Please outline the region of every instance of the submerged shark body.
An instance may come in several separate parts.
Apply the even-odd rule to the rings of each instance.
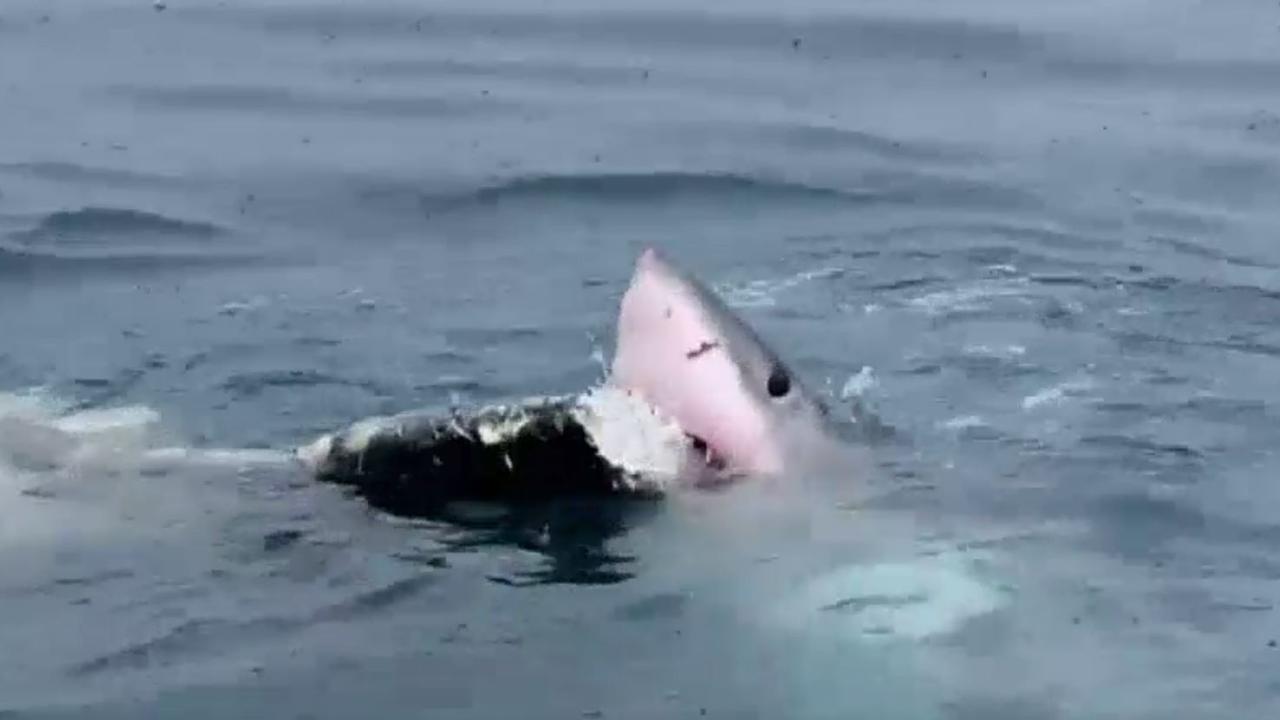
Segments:
[[[301,449],[297,456],[319,478],[352,486],[374,503],[414,514],[453,500],[521,501],[569,495],[660,494],[674,487],[744,476],[774,476],[787,472],[828,440],[826,410],[774,351],[708,288],[650,248],[642,253],[620,304],[615,351],[607,378],[600,386],[581,394],[486,408],[474,413],[408,414],[363,421]]]

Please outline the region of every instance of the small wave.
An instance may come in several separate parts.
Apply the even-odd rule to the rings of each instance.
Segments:
[[[449,95],[402,95],[357,93],[323,94],[282,87],[265,87],[206,85],[185,87],[116,87],[113,93],[138,105],[173,110],[246,112],[258,114],[279,113],[294,115],[336,114],[377,115],[393,117],[436,117],[465,116],[518,106],[490,95],[453,93]]]
[[[1122,243],[1118,238],[1068,231],[1040,225],[1033,222],[976,220],[972,221],[960,219],[942,223],[929,221],[897,225],[863,235],[879,243],[900,244],[939,243],[937,249],[916,248],[902,251],[902,257],[934,260],[959,252],[970,263],[986,265],[991,274],[997,277],[1015,275],[1021,268],[1052,267],[1056,271],[1073,269],[1085,274],[1097,274],[1102,270],[1092,258],[1071,256],[1113,251]],[[1053,252],[1038,252],[1036,246]],[[1035,201],[1028,195],[1027,202]]]
[[[570,63],[557,60],[532,58],[506,59],[488,57],[481,59],[465,59],[454,57],[432,57],[428,58],[404,58],[373,60],[356,63],[349,66],[349,71],[362,76],[390,78],[408,78],[421,81],[442,77],[456,77],[480,79],[504,79],[523,82],[539,81],[561,85],[600,85],[613,86],[622,83],[643,81],[645,71],[638,67]]]
[[[349,598],[299,617],[263,617],[247,620],[232,620],[220,618],[199,618],[183,621],[163,634],[93,658],[72,667],[72,675],[88,676],[111,672],[146,670],[223,652],[232,647],[252,646],[266,642],[271,642],[318,624],[334,622],[345,622],[368,614],[384,612],[416,596],[436,580],[436,576],[428,572],[392,581],[380,587],[360,592]]]
[[[399,579],[369,590],[362,591],[349,598],[324,608],[314,614],[309,622],[345,622],[365,615],[382,613],[418,595],[437,580],[437,576],[430,572],[426,572]]]
[[[1210,60],[1176,59],[1172,61],[1159,61],[1131,57],[1103,56],[1098,54],[1096,48],[1091,48],[1088,55],[1073,53],[1047,57],[1043,65],[1048,72],[1063,75],[1075,81],[1092,81],[1111,84],[1119,79],[1124,83],[1147,88],[1163,87],[1189,90],[1203,88],[1230,88],[1238,91],[1261,90],[1270,88],[1280,70],[1280,64],[1272,60]]]
[[[237,266],[260,263],[265,259],[259,254],[248,253],[183,251],[83,250],[37,250],[0,241],[0,277],[6,275],[67,274],[78,275],[87,271],[127,272],[204,267]]]
[[[237,624],[223,620],[192,619],[183,622],[164,635],[88,660],[72,668],[72,676],[86,676],[106,672],[132,669],[137,670],[158,664],[163,665],[170,664],[180,657],[208,651],[219,641],[225,642],[233,635],[243,639],[269,637],[287,629],[276,622],[268,620]]]
[[[1249,339],[1241,338],[1218,341],[1212,341],[1199,344],[1204,346],[1247,354],[1275,358],[1280,358],[1280,345]]]
[[[1198,414],[1202,418],[1212,421],[1264,427],[1274,422],[1266,402],[1261,400],[1220,397],[1207,395],[1199,395],[1181,403],[1179,409]]]
[[[381,186],[367,196],[410,198],[417,209],[430,215],[494,208],[504,203],[595,202],[646,204],[665,203],[748,203],[773,206],[802,203],[818,212],[846,207],[860,208],[876,205],[937,206],[954,207],[968,212],[977,209],[1020,211],[1040,206],[1041,200],[1031,193],[979,177],[914,170],[868,171],[852,179],[827,182],[716,169],[700,170],[661,169],[602,172],[586,170],[498,176],[479,186],[432,188]]]
[[[1197,235],[1218,234],[1228,231],[1231,224],[1229,216],[1221,210],[1195,206],[1190,203],[1172,204],[1159,196],[1134,193],[1133,198],[1141,204],[1133,211],[1133,218],[1136,222],[1160,232]]]
[[[1046,201],[1034,191],[990,177],[953,171],[949,172],[902,167],[889,170],[874,170],[863,173],[858,179],[858,186],[875,190],[866,191],[872,198],[881,203],[931,207],[953,208],[964,212],[987,211],[1000,211],[1010,213],[1042,211]]]
[[[22,242],[37,243],[79,243],[123,236],[134,239],[154,236],[179,237],[188,239],[207,240],[227,234],[227,230],[212,223],[179,219],[140,210],[105,207],[85,207],[77,210],[57,211],[44,216],[34,228],[9,234],[11,239]]]
[[[1265,261],[1223,251],[1214,247],[1189,240],[1171,236],[1153,235],[1147,239],[1153,244],[1157,244],[1170,249],[1177,253],[1199,259],[1216,261],[1235,266],[1250,268],[1275,269],[1276,265]]]
[[[1129,287],[1157,291],[1175,291],[1181,293],[1193,294],[1201,298],[1218,297],[1230,302],[1236,307],[1247,308],[1251,305],[1262,305],[1268,317],[1274,317],[1275,310],[1271,305],[1280,300],[1280,290],[1256,285],[1220,283],[1199,279],[1187,279],[1166,275],[1161,275],[1126,281]]]
[[[10,232],[0,240],[0,274],[26,274],[56,271],[83,272],[87,270],[127,271],[190,266],[234,265],[263,261],[262,254],[209,242],[231,235],[228,229],[210,222],[182,219],[135,209],[90,206],[74,210],[56,211],[39,217],[31,227]]]
[[[839,150],[850,149],[885,159],[920,162],[977,163],[982,159],[978,154],[938,143],[928,143],[904,140],[856,129],[832,125],[810,124],[788,124],[771,129],[770,134],[776,135],[785,144],[798,149],[823,150]]]
[[[946,279],[936,275],[927,275],[925,276],[917,276],[891,280],[882,282],[874,282],[867,286],[867,290],[878,293],[889,293],[901,290],[913,289],[933,285]]]
[[[668,171],[657,170],[652,172],[559,174],[533,175],[513,178],[496,185],[481,188],[472,195],[477,202],[490,203],[510,198],[550,196],[581,196],[596,199],[648,201],[665,198],[753,194],[799,198],[859,201],[870,200],[873,195],[846,191],[783,180],[763,179],[735,173]]]
[[[116,168],[87,166],[74,163],[51,161],[38,162],[0,163],[0,172],[42,180],[67,183],[80,183],[88,185],[109,185],[113,187],[127,187],[140,188],[152,191],[171,189],[176,186],[189,185],[192,179],[178,176],[151,174]]]
[[[276,8],[233,19],[278,33],[313,37],[329,35],[351,39],[363,39],[491,37],[510,43],[560,43],[572,40],[577,44],[663,49],[668,53],[683,51],[717,54],[766,51],[794,54],[793,38],[804,36],[804,54],[835,58],[900,57],[950,60],[959,52],[973,59],[1018,60],[1041,52],[1040,39],[1018,28],[958,19],[886,18],[873,15],[841,14],[805,19],[785,13],[777,15],[664,8],[562,12],[489,12],[461,9],[442,9],[429,13],[407,9],[334,7]]]
[[[969,312],[985,309],[990,302],[998,298],[1024,298],[1028,295],[1026,282],[1022,278],[1009,281],[981,282],[952,289],[934,292],[910,300],[910,305],[919,309],[930,315],[938,315]]]
[[[234,374],[223,383],[221,388],[238,398],[256,397],[272,389],[283,389],[327,386],[336,386],[357,388],[377,396],[390,396],[392,391],[374,382],[349,379],[327,374],[312,370],[273,370],[268,371]]]

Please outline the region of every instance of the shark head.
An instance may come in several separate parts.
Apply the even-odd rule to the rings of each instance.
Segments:
[[[676,422],[713,466],[737,474],[776,475],[788,468],[798,441],[824,433],[826,409],[779,356],[711,290],[651,248],[642,252],[620,305],[615,352],[609,382],[638,396]]]

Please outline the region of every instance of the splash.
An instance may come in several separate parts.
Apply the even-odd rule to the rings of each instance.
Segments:
[[[85,410],[40,388],[14,393],[0,393],[0,533],[0,550],[43,540],[57,540],[123,528],[139,513],[151,511],[172,521],[192,509],[182,500],[180,488],[164,482],[165,476],[179,470],[215,470],[234,474],[265,465],[284,467],[291,461],[288,453],[268,450],[202,449],[176,443],[158,411],[143,404]]]

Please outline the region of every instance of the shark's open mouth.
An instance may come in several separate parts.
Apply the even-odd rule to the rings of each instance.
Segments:
[[[703,459],[707,467],[712,470],[718,472],[724,471],[727,467],[727,463],[722,454],[718,452],[712,447],[701,437],[686,432],[685,435],[690,442],[693,448]]]

